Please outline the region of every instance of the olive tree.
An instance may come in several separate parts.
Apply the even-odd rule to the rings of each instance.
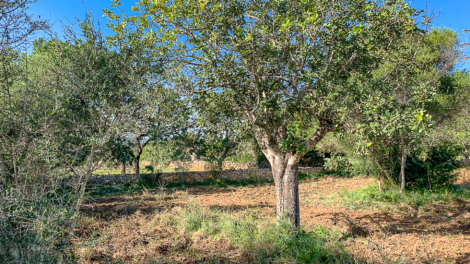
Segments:
[[[401,48],[401,38],[416,32],[415,17],[420,13],[401,0],[368,1],[358,0],[335,1],[331,0],[255,0],[191,1],[141,0],[132,9],[134,16],[121,15],[106,9],[105,14],[112,20],[111,27],[117,32],[114,41],[140,33],[142,41],[152,41],[162,49],[172,54],[172,59],[167,66],[167,76],[173,86],[179,88],[185,96],[190,96],[194,107],[201,113],[216,113],[223,116],[244,119],[250,123],[261,151],[265,154],[272,167],[277,197],[277,217],[290,217],[294,226],[300,226],[298,182],[298,164],[302,157],[325,137],[328,133],[344,127],[352,117],[358,115],[375,100],[374,96],[382,96],[393,93],[393,85],[388,83],[388,78],[373,79],[370,74],[392,52]],[[115,1],[113,7],[119,6],[119,1]]]

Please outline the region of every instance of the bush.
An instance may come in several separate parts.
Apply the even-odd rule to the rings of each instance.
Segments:
[[[43,186],[34,189],[18,188],[12,188],[5,190],[0,195],[0,263],[55,263],[57,255],[65,246],[61,244],[69,231],[69,225],[70,221],[73,217],[74,202],[70,192],[64,192],[56,186]]]
[[[457,161],[457,157],[464,151],[460,145],[448,143],[443,143],[432,147],[426,151],[415,150],[408,155],[406,162],[405,173],[407,186],[411,188],[425,188],[430,189],[443,187],[453,183],[455,179],[455,175],[451,173],[456,169],[460,168],[461,164]],[[399,163],[395,168],[396,179],[398,180],[400,165]]]

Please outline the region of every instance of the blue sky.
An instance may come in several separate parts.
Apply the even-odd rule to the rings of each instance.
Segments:
[[[75,17],[83,19],[85,14],[84,3],[88,11],[91,11],[96,18],[100,18],[100,22],[105,33],[112,33],[108,30],[104,29],[108,19],[102,17],[102,10],[110,6],[112,0],[82,0],[54,0],[40,0],[40,2],[30,6],[30,13],[40,15],[44,18],[49,19],[54,25],[53,30],[57,32],[61,32],[61,25],[59,21],[69,24],[67,18],[71,21],[75,21]],[[462,29],[470,29],[470,0],[415,0],[411,2],[412,6],[418,9],[425,9],[427,2],[428,12],[432,11],[436,14],[441,13],[434,21],[435,27],[446,27],[454,29],[460,34]],[[122,0],[122,6],[124,10],[129,11],[135,0]],[[466,42],[470,42],[470,34],[467,34],[460,39]],[[470,62],[467,62],[462,68],[470,69]],[[467,53],[470,53],[470,49]]]

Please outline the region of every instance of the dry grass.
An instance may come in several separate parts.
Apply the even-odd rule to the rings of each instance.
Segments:
[[[122,196],[96,198],[84,206],[82,211],[85,216],[81,221],[74,240],[72,253],[80,263],[241,263],[291,261],[295,258],[302,263],[302,258],[308,256],[302,244],[291,251],[300,251],[289,255],[275,255],[268,248],[281,248],[280,244],[273,244],[265,239],[278,240],[270,235],[275,225],[275,195],[273,183],[241,187],[193,187],[177,189],[155,189]],[[319,234],[328,229],[322,237],[320,250],[325,247],[336,257],[341,255],[345,262],[354,258],[357,262],[378,263],[470,263],[470,201],[463,199],[454,199],[448,202],[428,204],[414,211],[403,205],[398,205],[392,210],[373,208],[352,209],[348,206],[343,206],[339,198],[335,201],[328,198],[333,194],[366,186],[374,183],[372,179],[325,177],[302,181],[300,187],[302,228],[310,234]],[[237,226],[243,226],[245,230],[235,232]],[[341,246],[346,252],[346,257],[340,254]],[[255,246],[249,240],[257,241]]]

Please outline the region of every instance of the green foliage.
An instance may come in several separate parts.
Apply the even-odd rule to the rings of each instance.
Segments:
[[[149,161],[153,164],[160,164],[160,165],[169,163],[171,161],[186,161],[190,159],[190,155],[186,151],[188,144],[182,139],[173,139],[167,140],[154,142],[150,143],[143,151],[141,159],[147,161]]]
[[[329,153],[323,153],[319,151],[316,149],[312,149],[304,155],[299,163],[299,166],[304,167],[323,167],[324,163],[325,163],[325,157],[329,157]]]
[[[121,164],[131,164],[136,161],[135,160],[134,156],[132,154],[131,143],[125,138],[119,137],[115,137],[108,141],[105,146],[109,151],[109,156],[106,160],[110,161],[111,165],[115,166]]]
[[[238,120],[242,123],[257,127],[268,137],[273,139],[269,148],[281,153],[296,152],[302,155],[311,150],[318,140],[307,141],[317,130],[322,136],[349,121],[349,116],[362,112],[365,101],[373,103],[377,96],[387,98],[395,85],[391,86],[387,78],[372,78],[370,73],[386,60],[388,53],[402,49],[401,38],[418,33],[413,17],[421,13],[404,2],[397,0],[384,2],[351,0],[342,5],[333,5],[327,0],[316,0],[295,2],[271,0],[258,4],[250,1],[207,3],[180,1],[142,1],[133,7],[135,16],[121,16],[108,9],[104,11],[111,21],[109,25],[117,34],[107,40],[111,43],[131,39],[152,42],[161,48],[162,53],[170,53],[168,78],[184,93],[191,95],[192,105],[205,121],[215,124],[224,118]],[[114,1],[113,7],[120,6],[120,1]]]
[[[407,182],[407,186],[413,188],[424,188],[431,189],[436,188],[438,189],[453,183],[455,175],[451,173],[462,165],[456,159],[461,154],[463,149],[461,145],[457,144],[453,144],[450,142],[446,142],[435,146],[431,146],[429,150],[423,152],[416,150],[411,153],[407,157],[405,170]],[[396,175],[398,175],[399,168],[395,167]]]
[[[386,61],[373,73],[376,78],[389,75],[399,79],[392,80],[397,86],[397,90],[387,95],[374,94],[376,100],[365,102],[367,109],[356,121],[355,125],[350,127],[347,134],[336,134],[332,144],[322,151],[332,152],[332,157],[327,160],[327,166],[334,169],[355,174],[361,174],[374,175],[389,181],[396,180],[401,162],[400,157],[402,149],[418,149],[425,152],[433,146],[429,138],[435,136],[436,126],[442,120],[443,116],[453,112],[449,107],[455,107],[456,104],[444,100],[442,94],[459,88],[451,88],[457,83],[463,83],[454,81],[452,75],[448,75],[458,60],[458,36],[454,31],[443,28],[421,33],[409,39],[404,39],[403,49],[395,52],[390,57],[390,61]],[[411,69],[407,67],[398,69],[396,61],[404,59],[405,53],[421,45],[421,49],[417,50],[415,63],[421,66]],[[398,75],[390,75],[392,71],[400,71]],[[412,169],[411,164],[407,169]],[[447,105],[446,109],[441,105]],[[461,75],[456,73],[456,77]]]
[[[253,163],[258,164],[258,160],[253,160],[254,158],[252,154],[253,145],[248,142],[241,142],[243,143],[237,145],[234,151],[233,150],[234,153],[226,158],[225,157],[225,161],[230,161],[238,163]]]
[[[40,185],[43,190],[32,189],[27,192],[18,192],[14,190],[6,190],[2,195],[2,202],[0,202],[0,263],[54,263],[58,252],[65,246],[61,244],[66,234],[63,229],[71,219],[79,216],[74,214],[74,198],[69,191],[64,191],[60,185],[47,186],[44,182],[29,182],[32,184]]]
[[[394,186],[390,186],[381,192],[376,185],[371,185],[364,188],[357,189],[352,191],[344,190],[340,195],[343,200],[343,204],[355,208],[375,207],[380,208],[386,208],[394,205],[405,204],[411,206],[423,206],[429,203],[441,203],[449,201],[454,198],[470,199],[470,190],[468,187],[452,186],[448,186],[432,190],[426,189],[420,189],[408,190],[402,193],[401,193],[399,189]]]

